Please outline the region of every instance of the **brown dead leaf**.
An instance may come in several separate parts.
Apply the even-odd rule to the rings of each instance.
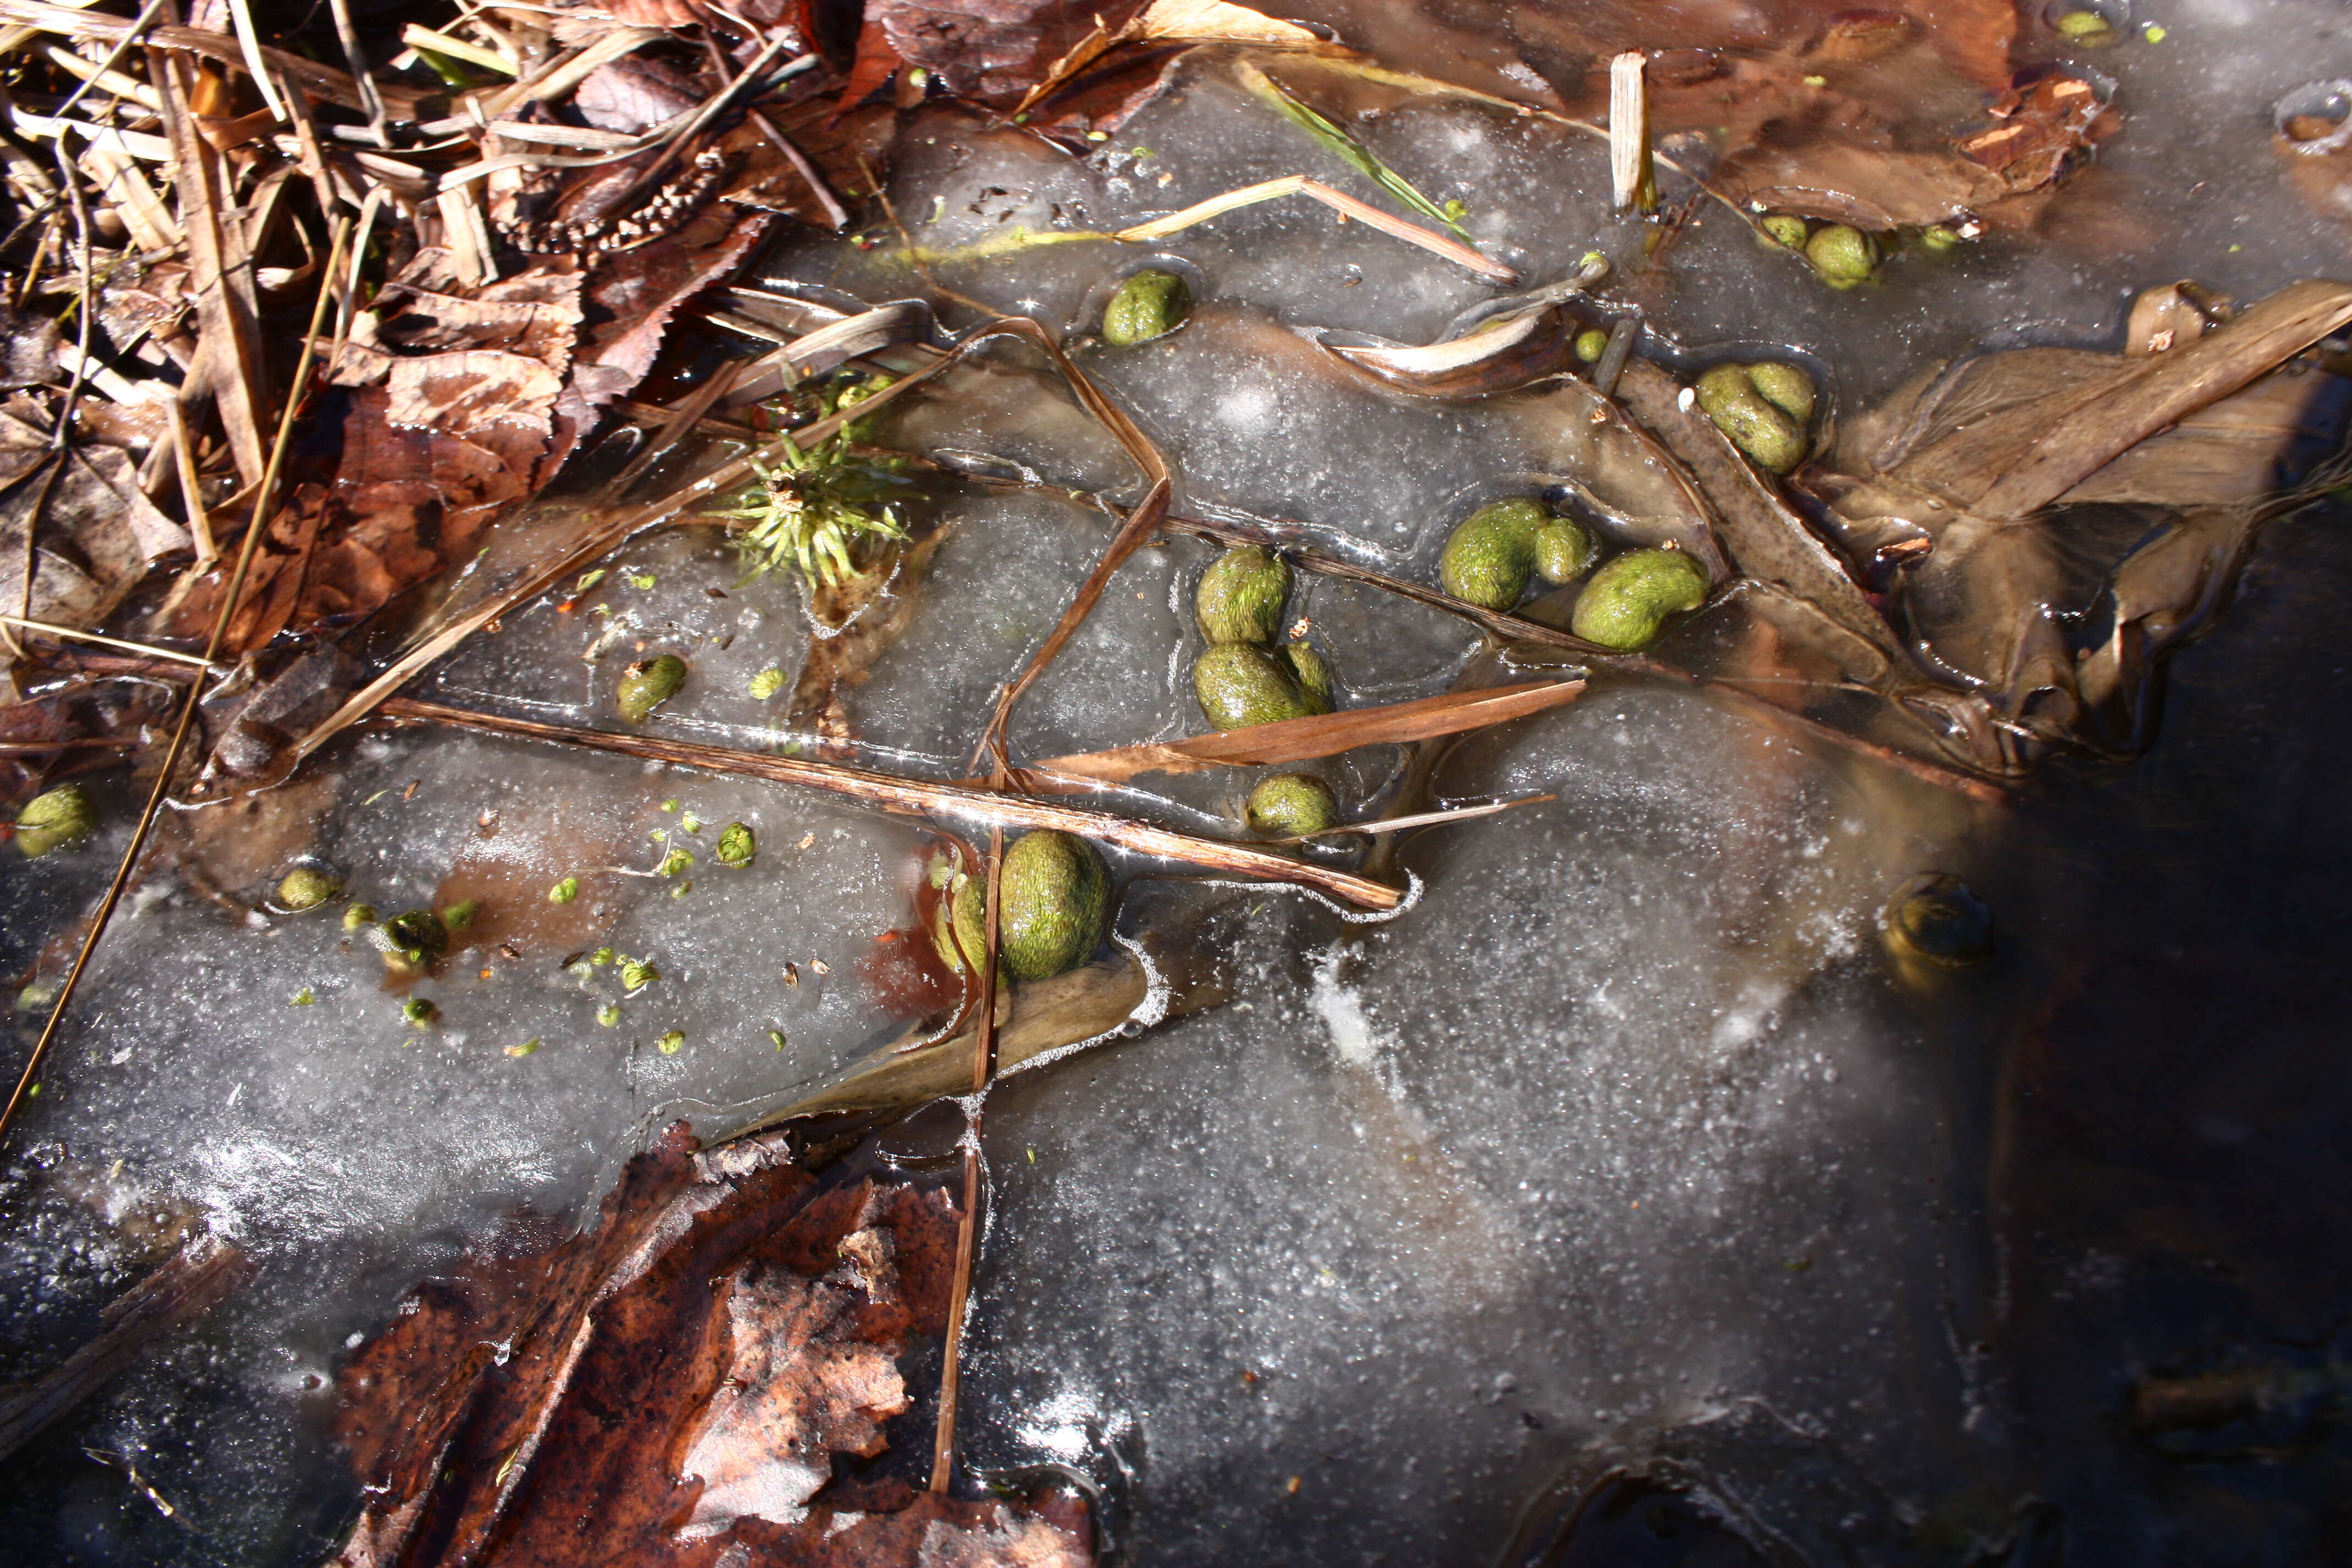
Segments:
[[[1405,702],[1267,723],[1172,742],[1145,744],[1052,759],[1027,766],[1023,772],[1119,784],[1150,773],[1192,773],[1223,766],[1258,766],[1308,761],[1373,744],[1402,744],[1500,723],[1564,704],[1581,695],[1585,683],[1574,679],[1528,682],[1496,689],[1454,692]]]
[[[0,705],[0,801],[17,806],[50,784],[79,772],[114,765],[163,721],[176,696],[176,689],[151,680],[76,678],[24,701]]]
[[[52,456],[48,435],[8,412],[0,414],[0,612],[79,628],[97,626],[120,605],[160,558],[193,548],[189,534],[150,503],[137,483],[135,466],[121,447],[75,444]],[[38,518],[28,609],[25,574],[26,537]]]
[[[884,1419],[905,1409],[909,1396],[898,1364],[912,1336],[943,1331],[959,1222],[943,1189],[814,1176],[795,1166],[782,1135],[758,1136],[699,1153],[682,1124],[626,1165],[593,1232],[509,1258],[478,1257],[450,1279],[428,1281],[380,1337],[356,1352],[343,1373],[341,1433],[371,1498],[336,1562],[348,1566],[498,1562],[671,1568],[748,1565],[973,1563],[1077,1568],[1093,1561],[1083,1507],[1070,1500],[970,1502],[869,1483],[845,1512],[827,1503],[835,1460],[881,1452]]]
[[[2093,84],[2080,78],[2061,74],[2038,79],[2004,95],[1986,111],[1998,124],[1959,139],[1955,144],[1962,155],[1997,173],[2011,192],[2032,191],[2057,181],[2071,158],[2096,137],[2105,108]]]
[[[904,62],[929,69],[950,93],[993,107],[1009,109],[1051,75],[1055,66],[1098,29],[1114,36],[1147,8],[1143,0],[1121,0],[1099,5],[1079,0],[873,0],[866,14],[880,25],[889,46]]]

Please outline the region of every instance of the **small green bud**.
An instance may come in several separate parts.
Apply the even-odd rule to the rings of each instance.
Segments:
[[[297,1006],[310,1006],[316,1004],[316,994],[310,986],[303,986],[290,998],[290,1005]]]
[[[1318,649],[1305,640],[1284,644],[1278,651],[1304,700],[1307,713],[1310,715],[1327,714],[1334,710],[1336,681],[1329,665]]]
[[[731,824],[721,832],[715,849],[715,858],[719,865],[733,868],[741,868],[751,864],[756,852],[756,842],[753,830],[746,824],[739,821]]]
[[[681,880],[672,888],[669,896],[674,900],[684,898],[690,893],[694,885],[690,878]]]
[[[679,812],[682,804],[676,796],[662,801],[657,808],[663,813],[675,815]]]
[[[608,1003],[599,1008],[595,1016],[595,1020],[599,1026],[609,1028],[616,1026],[622,1017],[622,1010],[618,1005]]]
[[[1610,340],[1610,333],[1598,328],[1588,328],[1579,332],[1574,341],[1573,349],[1578,359],[1588,365],[1597,363],[1605,353]]]
[[[15,838],[18,847],[27,858],[38,858],[53,850],[76,847],[95,834],[99,820],[95,806],[79,784],[65,784],[45,792],[27,803],[16,818]]]
[[[1809,235],[1809,226],[1803,217],[1789,214],[1766,215],[1759,221],[1759,226],[1769,238],[1787,248],[1801,251],[1805,249]]]
[[[331,900],[341,889],[341,881],[320,868],[298,865],[283,878],[277,889],[278,903],[286,910],[302,912],[318,907]]]
[[[1027,833],[1006,851],[999,879],[1003,903],[1000,917],[1000,958],[1007,973],[1018,982],[1047,979],[1089,960],[1102,942],[1108,924],[1110,889],[1108,871],[1095,847],[1085,839],[1047,829]]]
[[[1522,499],[1495,502],[1477,510],[1455,527],[1448,539],[1439,563],[1440,585],[1452,595],[1488,609],[1501,611],[1512,608],[1524,593],[1534,571],[1535,536],[1552,516],[1538,501]]]
[[[656,868],[657,874],[664,877],[677,876],[695,865],[695,857],[682,848],[672,848]]]
[[[1708,584],[1703,569],[1685,552],[1646,548],[1621,554],[1601,566],[1587,584],[1575,606],[1571,626],[1576,637],[1621,651],[1638,649],[1654,638],[1668,616],[1698,607],[1705,600]]]
[[[772,698],[783,689],[787,677],[780,667],[771,666],[754,675],[749,684],[749,694],[753,700],[764,701]]]
[[[404,1003],[401,1010],[403,1018],[411,1026],[424,1028],[429,1026],[437,1017],[439,1012],[436,1004],[426,998],[412,997]]]
[[[675,695],[685,682],[688,669],[684,660],[674,654],[666,654],[631,663],[625,670],[616,688],[617,709],[625,721],[639,724],[648,720],[654,710]]]
[[[1847,225],[1829,225],[1815,232],[1806,245],[1805,254],[1822,278],[1834,288],[1851,288],[1870,277],[1875,267],[1875,250],[1870,237]]]
[[[450,934],[461,933],[471,926],[480,911],[480,902],[477,900],[467,900],[443,909],[440,912],[440,921]]]
[[[660,1036],[655,1043],[657,1049],[664,1055],[673,1055],[681,1050],[686,1042],[686,1036],[681,1030],[670,1029]]]
[[[568,876],[551,886],[547,896],[550,901],[559,905],[569,904],[576,900],[580,891],[579,879],[575,876]]]
[[[706,824],[689,809],[681,815],[680,826],[682,831],[690,835],[698,834]]]
[[[1337,826],[1339,816],[1337,801],[1329,786],[1322,779],[1305,773],[1283,773],[1265,778],[1254,788],[1247,799],[1245,816],[1250,829],[1262,837],[1278,838],[1304,837]]]
[[[609,946],[605,946],[594,951],[589,957],[589,962],[592,965],[599,967],[609,965],[615,962],[616,956],[615,950]]]
[[[540,1047],[541,1041],[535,1037],[520,1044],[505,1047],[503,1054],[509,1058],[520,1059],[535,1053]]]
[[[1600,552],[1598,544],[1591,531],[1573,519],[1557,516],[1538,530],[1535,540],[1535,567],[1538,574],[1553,585],[1564,584],[1582,575],[1591,566]]]
[[[766,1031],[767,1037],[771,1040],[775,1050],[781,1051],[786,1048],[787,1041],[785,1034],[780,1030],[772,1028]]]
[[[342,927],[348,933],[374,924],[377,920],[377,913],[372,906],[364,903],[353,903],[347,907],[341,917]]]
[[[1966,237],[1952,227],[1943,225],[1934,225],[1922,229],[1917,236],[1921,247],[1931,255],[1943,256],[1952,253],[1967,242]]]
[[[1106,308],[1102,329],[1104,340],[1114,347],[1130,347],[1163,336],[1181,325],[1191,309],[1192,300],[1187,283],[1180,275],[1160,270],[1143,270],[1129,276],[1116,290]]]
[[[634,993],[657,981],[660,977],[659,972],[651,962],[625,957],[620,960],[619,979],[625,992]]]
[[[1255,644],[1234,643],[1214,645],[1201,654],[1193,673],[1195,694],[1204,718],[1214,730],[1226,731],[1307,716],[1309,710],[1307,695],[1301,691],[1286,660]]]
[[[1271,643],[1280,635],[1283,614],[1292,585],[1291,569],[1282,556],[1255,545],[1229,548],[1203,572],[1196,594],[1196,618],[1203,634],[1212,643]]]

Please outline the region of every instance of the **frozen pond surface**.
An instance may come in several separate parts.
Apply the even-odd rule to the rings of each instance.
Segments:
[[[2352,509],[2335,503],[2273,525],[2220,632],[2177,660],[2158,749],[2119,773],[2054,767],[2011,807],[1985,807],[1685,694],[1622,683],[1464,747],[1438,777],[1445,796],[1549,792],[1556,801],[1410,842],[1422,902],[1387,924],[1349,924],[1296,893],[1171,886],[1129,910],[1216,909],[1232,1000],[1003,1085],[988,1102],[993,1215],[975,1287],[966,1446],[980,1467],[1064,1466],[1102,1486],[1136,1564],[1471,1563],[1548,1539],[1588,1484],[1627,1466],[1691,1489],[1769,1562],[2298,1564],[2344,1551],[2348,1112],[2334,986],[2346,935],[2352,682],[2338,628],[2352,583]],[[150,879],[102,944],[37,1110],[0,1166],[0,1376],[36,1376],[96,1330],[100,1308],[148,1266],[125,1216],[199,1209],[257,1260],[252,1281],[27,1450],[0,1496],[0,1556],[61,1563],[304,1564],[324,1557],[358,1499],[325,1434],[338,1361],[409,1289],[516,1213],[579,1217],[646,1131],[815,1082],[899,1028],[865,977],[933,837],[912,825],[766,785],[420,729],[345,735],[311,771],[251,806],[184,814],[194,871]],[[1705,205],[1642,295],[1654,325],[1685,346],[1774,342],[1812,354],[1849,407],[1988,334],[2109,344],[2136,290],[2184,276],[2248,297],[2347,262],[2273,166],[2267,105],[2299,81],[2352,73],[2352,27],[2334,5],[2177,0],[2163,41],[2104,52],[2126,124],[2057,209],[2106,216],[1837,296]],[[1487,292],[1465,274],[1318,211],[1270,205],[1168,243],[1205,282],[1201,315],[1165,344],[1076,356],[1168,450],[1186,506],[1307,520],[1401,575],[1426,574],[1460,497],[1500,474],[1557,466],[1540,407],[1401,403],[1338,378],[1293,329],[1327,326],[1420,342]],[[774,744],[782,707],[748,688],[805,647],[797,595],[781,575],[751,584],[709,530],[635,541],[590,594],[550,596],[435,668],[423,694],[548,720],[597,722],[625,658],[677,650],[696,672],[661,732],[736,745]],[[996,686],[1035,647],[1108,537],[1099,513],[1053,497],[942,485],[928,501],[948,522],[915,622],[853,696],[857,733],[882,765],[956,776]],[[1207,61],[1087,161],[929,110],[893,186],[917,242],[947,250],[1065,206],[1102,227],[1314,164],[1315,150]],[[1640,230],[1609,216],[1601,143],[1488,108],[1418,100],[1384,112],[1367,139],[1540,281],[1594,247],[1631,263]],[[1032,759],[1190,731],[1190,586],[1207,552],[1182,542],[1139,554],[1019,715],[1013,748]],[[991,452],[1074,485],[1123,483],[1117,454],[1012,356],[894,426],[917,450]],[[1443,691],[1475,647],[1453,623],[1323,582],[1306,604],[1350,695],[1381,701]],[[478,899],[482,911],[443,974],[402,989],[334,917],[236,913],[309,851],[382,912]],[[1875,925],[1890,892],[1926,870],[1961,875],[1998,910],[1994,962],[1929,984],[1889,966]],[[1074,335],[1134,254],[1074,245],[935,268],[935,282]],[[0,956],[21,973],[104,883],[121,828],[84,849],[0,873]],[[2251,1369],[2301,1390],[2210,1437],[2135,1432],[2126,1414],[2143,1379]],[[778,254],[770,273],[886,300],[918,281],[830,241]],[[1234,784],[1210,774],[1126,803],[1196,832],[1232,833]],[[168,1522],[89,1449],[124,1458],[184,1515]],[[759,835],[751,868],[719,868],[707,847],[736,820]],[[605,946],[659,971],[625,996],[614,964],[566,965]],[[1384,752],[1334,774],[1360,800],[1394,771]],[[936,1156],[940,1129],[917,1123],[885,1147]]]

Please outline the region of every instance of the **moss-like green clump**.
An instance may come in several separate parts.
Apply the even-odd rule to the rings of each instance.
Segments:
[[[625,668],[616,688],[616,704],[622,718],[631,723],[643,723],[657,707],[677,694],[687,679],[688,664],[676,654],[663,654],[649,659],[635,661]]]
[[[38,858],[57,849],[74,847],[94,835],[100,819],[94,805],[79,784],[65,784],[45,792],[27,803],[16,820],[14,838],[20,850],[28,858]]]
[[[1213,728],[1224,731],[1307,716],[1311,707],[1285,657],[1252,644],[1219,644],[1205,650],[1196,663],[1193,674],[1195,693],[1204,718]]]
[[[1811,382],[1793,366],[1772,363],[1751,365],[1729,363],[1715,366],[1701,375],[1694,387],[1699,406],[1733,443],[1762,467],[1775,473],[1788,473],[1802,460],[1808,447],[1804,425],[1813,405]]]
[[[1638,649],[1654,639],[1669,616],[1696,608],[1705,601],[1708,584],[1704,570],[1685,552],[1646,548],[1621,554],[1601,566],[1590,580],[1576,604],[1571,625],[1576,637],[1623,652]]]
[[[1115,347],[1131,347],[1168,334],[1181,325],[1192,305],[1189,287],[1182,276],[1161,270],[1143,270],[1126,279],[1112,296],[1105,310],[1102,331],[1105,341]]]
[[[1491,610],[1508,610],[1519,601],[1535,572],[1536,534],[1552,519],[1549,510],[1535,500],[1517,499],[1495,502],[1478,509],[1456,526],[1447,540],[1439,565],[1440,586],[1449,595]]]
[[[1339,816],[1337,800],[1329,786],[1320,778],[1303,773],[1282,773],[1265,778],[1253,790],[1246,802],[1245,817],[1252,831],[1268,838],[1297,837],[1320,832],[1338,825]]]
[[[277,900],[281,908],[291,912],[301,912],[321,906],[336,896],[341,889],[341,880],[320,868],[298,865],[288,872],[277,889]]]
[[[1850,289],[1871,277],[1876,264],[1876,250],[1869,236],[1847,225],[1828,225],[1814,232],[1806,244],[1805,254],[1822,278],[1834,288]]]
[[[1773,241],[1791,250],[1804,251],[1811,229],[1804,218],[1791,214],[1771,214],[1759,219],[1759,227]]]
[[[1535,572],[1554,585],[1565,584],[1582,575],[1592,565],[1600,548],[1591,532],[1574,519],[1556,516],[1536,532],[1534,549]]]
[[[1281,555],[1256,545],[1229,548],[1203,572],[1195,596],[1196,618],[1203,635],[1213,643],[1271,643],[1280,635],[1284,610],[1292,586],[1291,570]]]
[[[1336,692],[1336,680],[1330,666],[1318,650],[1306,641],[1293,641],[1281,646],[1279,655],[1302,697],[1306,712],[1310,715],[1327,714],[1334,710]]]
[[[1084,839],[1055,831],[1038,830],[1025,835],[1007,849],[1000,876],[1003,906],[999,921],[1001,962],[1015,981],[1038,981],[1058,974],[1089,960],[1104,938],[1108,918],[1110,887],[1108,871],[1095,847]]]
[[[713,856],[719,865],[733,868],[741,868],[751,864],[756,853],[756,837],[752,828],[740,821],[731,824],[720,833]]]

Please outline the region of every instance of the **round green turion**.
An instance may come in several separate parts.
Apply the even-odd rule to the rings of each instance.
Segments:
[[[98,815],[93,803],[79,784],[65,784],[47,791],[29,801],[17,816],[15,826],[15,842],[27,858],[38,858],[56,849],[72,847],[89,838],[98,827]]]
[[[1329,665],[1318,649],[1304,641],[1294,641],[1282,646],[1278,653],[1303,698],[1306,710],[1310,716],[1329,713],[1335,705],[1336,681]]]
[[[652,658],[635,661],[626,667],[616,688],[616,704],[623,719],[633,723],[643,723],[657,707],[670,699],[682,688],[688,674],[688,664],[676,654],[663,654]]]
[[[439,913],[430,908],[407,910],[387,921],[370,933],[383,952],[386,967],[400,974],[418,974],[433,967],[447,950],[449,929]]]
[[[1333,792],[1322,779],[1306,773],[1284,773],[1265,778],[1252,790],[1244,812],[1250,830],[1263,837],[1273,838],[1298,837],[1326,830],[1339,824],[1339,806]]]
[[[1809,237],[1809,226],[1803,217],[1789,214],[1772,214],[1760,218],[1759,227],[1775,242],[1791,250],[1804,251]]]
[[[950,879],[934,909],[931,936],[940,957],[950,973],[962,973],[969,963],[977,963],[985,949],[985,879],[952,868],[950,864],[943,863]]]
[[[1143,270],[1124,279],[1107,305],[1101,328],[1104,340],[1115,347],[1131,347],[1165,335],[1182,323],[1193,302],[1184,278],[1164,270]]]
[[[1875,248],[1868,236],[1847,225],[1829,225],[1815,232],[1806,244],[1805,253],[1819,275],[1834,288],[1851,288],[1870,277],[1875,267]]]
[[[1639,649],[1655,637],[1668,616],[1698,607],[1705,600],[1708,584],[1704,570],[1685,552],[1658,549],[1631,551],[1606,563],[1594,574],[1576,603],[1571,624],[1573,634],[1588,641],[1622,651]]]
[[[751,864],[756,853],[756,838],[753,831],[747,824],[737,822],[731,824],[720,833],[713,857],[720,866],[740,868]]]
[[[1535,571],[1553,585],[1564,584],[1582,575],[1591,565],[1599,552],[1598,543],[1590,531],[1571,518],[1555,517],[1536,532],[1534,547]]]
[[[1536,534],[1552,517],[1538,500],[1520,499],[1495,502],[1477,510],[1455,527],[1446,542],[1439,565],[1440,586],[1448,594],[1489,610],[1509,610],[1524,593],[1534,572]]]
[[[1605,353],[1610,340],[1610,333],[1598,328],[1588,328],[1579,332],[1574,341],[1573,349],[1578,359],[1587,364],[1597,363]]]
[[[1966,236],[1948,225],[1930,225],[1920,230],[1917,237],[1920,247],[1932,256],[1948,256],[1966,243]]]
[[[2055,23],[2056,30],[2074,44],[2084,47],[2099,47],[2115,42],[2118,33],[2107,17],[2093,10],[2078,9],[2063,14]]]
[[[1285,658],[1265,648],[1250,644],[1221,644],[1206,649],[1196,663],[1193,674],[1195,693],[1204,718],[1213,728],[1224,731],[1307,716],[1308,704]]]
[[[1089,960],[1103,940],[1108,923],[1110,887],[1108,871],[1095,847],[1084,839],[1049,829],[1025,834],[1006,851],[999,878],[1003,905],[999,919],[1000,957],[1004,970],[1016,981],[1032,982],[1053,977]]]
[[[312,866],[297,866],[288,872],[277,889],[277,900],[281,908],[293,912],[305,911],[325,904],[341,891],[341,882],[324,870]]]
[[[1806,445],[1803,426],[1760,395],[1746,365],[1717,364],[1701,375],[1694,387],[1700,408],[1733,443],[1762,467],[1775,473],[1787,473],[1803,459]]]
[[[1229,548],[1203,572],[1196,594],[1196,618],[1203,635],[1213,643],[1271,643],[1280,635],[1283,614],[1292,585],[1291,569],[1281,555],[1255,545]]]

